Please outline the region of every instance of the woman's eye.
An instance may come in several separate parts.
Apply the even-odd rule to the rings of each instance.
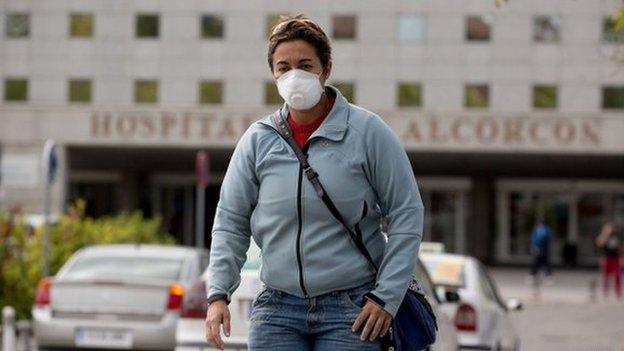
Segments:
[[[277,70],[281,73],[283,73],[289,70],[289,69],[285,67],[282,67]]]
[[[313,68],[312,67],[311,65],[305,65],[301,68],[305,70],[309,70]]]

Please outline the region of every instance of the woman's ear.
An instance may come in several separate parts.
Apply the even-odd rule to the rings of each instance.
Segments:
[[[331,74],[332,66],[332,61],[330,60],[327,65],[323,70],[323,72],[321,76],[321,82],[324,86],[325,84],[325,83],[329,78]]]

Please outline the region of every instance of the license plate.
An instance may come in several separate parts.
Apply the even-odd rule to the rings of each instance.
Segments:
[[[75,343],[77,347],[113,348],[120,349],[128,349],[132,348],[133,342],[132,334],[128,331],[107,329],[99,329],[77,328],[75,332]]]

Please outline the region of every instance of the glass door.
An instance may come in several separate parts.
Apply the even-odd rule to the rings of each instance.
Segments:
[[[467,190],[461,189],[455,189],[433,188],[422,187],[421,194],[425,210],[425,221],[423,231],[423,241],[438,242],[444,244],[446,252],[455,253],[465,253],[466,205]]]

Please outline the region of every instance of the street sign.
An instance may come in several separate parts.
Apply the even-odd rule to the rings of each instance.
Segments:
[[[58,167],[58,160],[56,150],[56,146],[53,140],[47,140],[44,146],[43,157],[43,166],[44,178],[48,185],[53,183],[55,179]]]

